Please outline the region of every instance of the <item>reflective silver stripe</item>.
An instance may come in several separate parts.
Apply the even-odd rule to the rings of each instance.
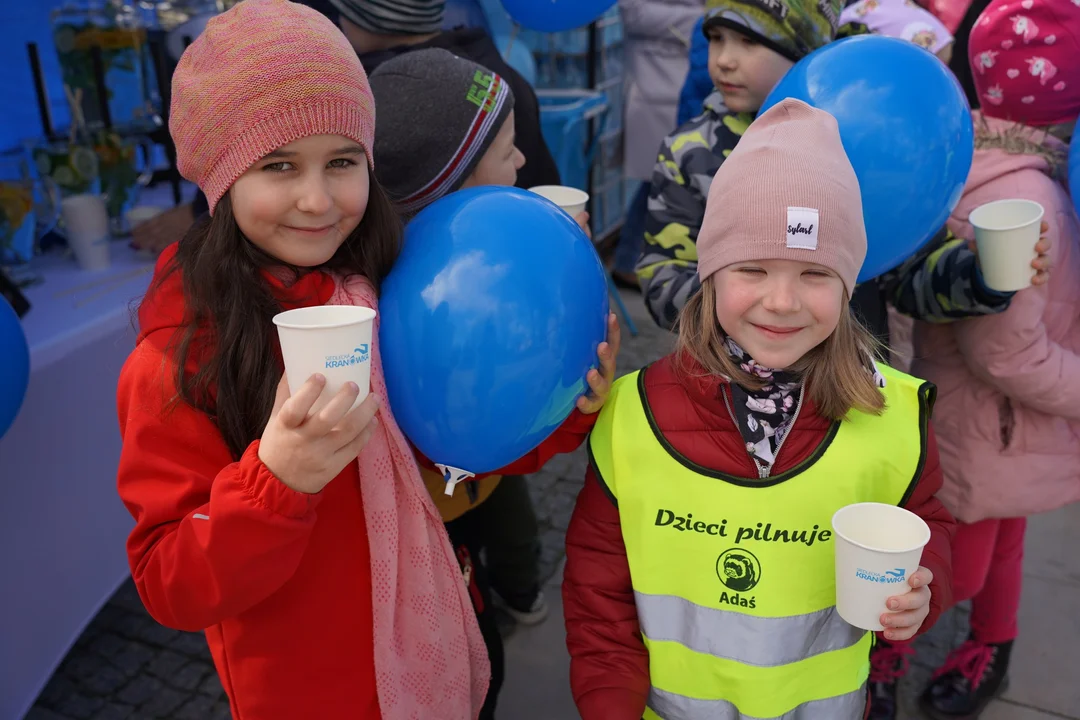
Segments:
[[[764,667],[787,665],[823,653],[846,648],[858,643],[867,631],[853,627],[841,618],[833,607],[812,613],[786,617],[757,617],[738,612],[704,607],[677,596],[647,594],[635,591],[635,598],[642,634],[651,641],[674,641],[696,652],[735,661],[745,665]]]
[[[705,700],[691,698],[652,688],[647,705],[650,709],[665,720],[861,720],[865,712],[867,700],[866,685],[855,691],[834,697],[807,702],[776,718],[760,718],[742,713],[731,703],[725,700]]]

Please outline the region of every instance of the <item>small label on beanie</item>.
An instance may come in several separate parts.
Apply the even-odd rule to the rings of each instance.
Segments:
[[[818,229],[819,213],[817,209],[798,207],[787,207],[787,247],[797,249],[816,250],[818,245]]]
[[[762,10],[781,21],[785,20],[788,14],[788,8],[787,3],[781,0],[750,0],[750,4],[755,5]],[[823,1],[820,5],[825,5]]]

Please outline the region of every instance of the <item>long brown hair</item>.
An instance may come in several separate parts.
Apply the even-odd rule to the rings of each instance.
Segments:
[[[211,416],[236,460],[262,432],[270,415],[282,372],[277,335],[271,318],[282,310],[262,272],[269,267],[283,268],[297,279],[309,269],[287,266],[255,246],[244,237],[235,221],[227,192],[216,205],[213,215],[197,223],[180,242],[175,257],[159,283],[177,270],[181,273],[185,306],[185,323],[178,330],[169,348],[175,364],[175,383],[180,400]],[[367,207],[362,220],[327,263],[314,269],[343,275],[362,274],[378,288],[397,258],[401,240],[401,224],[387,195],[372,174]],[[195,358],[198,369],[188,373],[186,365]]]
[[[825,341],[810,351],[788,369],[801,375],[805,380],[806,392],[820,414],[833,420],[842,420],[852,408],[872,414],[879,414],[884,410],[885,400],[867,367],[868,360],[880,344],[856,319],[847,304],[845,295],[845,306],[836,329]],[[680,313],[677,350],[690,356],[710,374],[722,375],[744,388],[759,391],[766,383],[741,369],[724,347],[725,336],[716,316],[716,292],[712,277],[702,283],[701,291],[692,297]]]

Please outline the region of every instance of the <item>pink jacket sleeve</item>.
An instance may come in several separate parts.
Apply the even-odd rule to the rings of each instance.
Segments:
[[[968,367],[974,375],[1017,403],[1043,413],[1080,421],[1080,356],[1050,338],[1045,324],[1048,307],[1052,312],[1055,275],[1052,270],[1050,284],[1018,291],[1007,311],[1000,314],[972,319],[956,324],[955,333],[959,348]],[[1032,197],[1046,208],[1046,221],[1049,227],[1048,237],[1052,243],[1051,258],[1055,267],[1060,268],[1067,259],[1076,262],[1080,235],[1073,212],[1053,198]],[[1058,274],[1056,282],[1068,281],[1070,273],[1062,280]],[[1076,308],[1060,308],[1064,312],[1075,312]]]

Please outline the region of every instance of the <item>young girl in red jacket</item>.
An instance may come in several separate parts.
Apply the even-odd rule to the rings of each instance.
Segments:
[[[591,466],[569,527],[563,591],[573,694],[583,720],[692,720],[735,717],[855,720],[868,712],[867,684],[872,635],[847,624],[836,613],[831,515],[846,504],[873,501],[903,506],[922,517],[932,529],[920,566],[880,617],[886,640],[906,640],[929,628],[949,601],[951,516],[934,496],[942,483],[935,438],[928,422],[934,395],[932,386],[872,361],[872,340],[846,307],[867,248],[858,182],[843,149],[834,117],[789,98],[757,118],[714,179],[698,244],[702,289],[681,312],[676,353],[616,383],[589,440]]]
[[[170,124],[181,172],[207,194],[211,216],[161,256],[151,288],[139,311],[140,339],[121,372],[117,398],[123,445],[118,481],[120,495],[137,523],[127,542],[131,571],[143,602],[156,621],[180,630],[204,631],[236,720],[319,718],[472,720],[482,708],[490,667],[462,571],[422,480],[413,453],[390,414],[377,344],[372,354],[371,396],[350,412],[359,389],[351,382],[316,413],[310,412],[326,381],[315,374],[291,397],[284,377],[272,317],[283,309],[325,304],[377,305],[378,286],[396,258],[401,224],[371,171],[375,111],[366,75],[342,33],[315,10],[284,0],[247,0],[216,18],[183,54],[174,78]],[[577,411],[554,437],[513,467],[516,472],[532,472],[554,453],[573,449],[583,440],[592,418]],[[585,403],[594,413],[607,391],[606,379],[589,373],[599,395]]]

